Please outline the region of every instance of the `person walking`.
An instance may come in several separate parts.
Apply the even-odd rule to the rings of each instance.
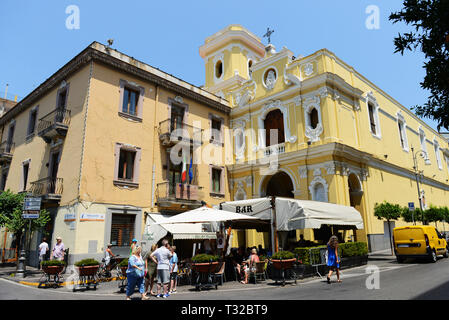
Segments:
[[[62,238],[58,236],[56,239],[57,241],[57,243],[55,244],[51,253],[50,260],[54,259],[56,260],[63,261],[64,259],[65,249],[64,245],[62,241]]]
[[[134,292],[135,286],[137,286],[141,295],[141,300],[147,300],[149,299],[145,294],[143,281],[145,272],[144,267],[144,262],[141,256],[141,247],[136,246],[133,251],[132,255],[128,261],[128,268],[126,272],[128,284],[127,285],[126,296],[126,300],[131,300],[131,296]]]
[[[137,246],[137,242],[138,240],[134,238],[132,241],[130,248],[130,258],[133,254],[133,251],[136,246]]]
[[[327,283],[331,284],[331,278],[333,271],[336,271],[337,277],[337,282],[341,283],[340,276],[340,258],[338,254],[338,238],[335,236],[331,236],[327,244],[327,257],[328,255],[327,264],[330,269],[327,278]]]
[[[151,253],[152,253],[157,250],[158,247],[157,244],[153,244],[151,248],[151,251],[147,253],[145,260],[145,266],[146,270],[145,277],[145,295],[147,296],[148,291],[148,287],[150,287],[150,295],[152,295],[156,296],[156,293],[153,292],[154,281],[156,276],[157,268],[157,263],[154,262],[151,257]]]
[[[157,263],[157,297],[168,298],[170,295],[168,291],[168,287],[170,280],[170,276],[169,272],[170,266],[170,258],[172,257],[172,253],[170,251],[170,246],[165,238],[162,242],[162,246],[153,252],[150,256],[155,263]],[[164,294],[162,294],[161,290],[163,286]]]
[[[40,270],[42,261],[45,261],[46,259],[47,252],[49,251],[49,247],[47,242],[45,236],[42,240],[42,241],[38,248],[39,256],[39,261],[38,270],[39,268]]]
[[[174,295],[177,291],[176,290],[177,283],[178,267],[178,258],[176,252],[176,246],[172,246],[171,249],[172,256],[170,260],[170,289],[169,293]]]

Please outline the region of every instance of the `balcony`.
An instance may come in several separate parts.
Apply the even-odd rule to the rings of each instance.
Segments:
[[[54,201],[58,202],[61,198],[63,190],[63,178],[58,178],[48,177],[31,183],[30,191],[33,196],[41,196],[43,201]]]
[[[198,128],[184,123],[173,123],[170,118],[159,123],[159,128],[158,128],[160,140],[163,146],[169,147],[181,141],[187,144],[202,144],[202,137],[203,129]]]
[[[193,209],[197,208],[201,206],[200,195],[200,189],[203,189],[197,185],[187,184],[179,184],[174,185],[166,181],[161,183],[157,184],[156,194],[158,207],[164,208],[179,209]]]
[[[285,153],[285,143],[280,143],[282,144],[278,144],[266,147],[261,149],[263,152],[264,156],[278,155],[281,154]]]
[[[0,164],[2,165],[11,162],[15,145],[14,143],[11,143],[7,141],[6,141],[0,144]]]
[[[38,136],[42,137],[45,142],[50,143],[54,139],[58,137],[65,137],[67,133],[70,122],[71,116],[70,110],[64,109],[56,109],[39,119],[38,130]]]

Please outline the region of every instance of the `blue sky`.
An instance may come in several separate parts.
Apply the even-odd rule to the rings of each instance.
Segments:
[[[318,0],[314,1],[298,0],[293,1],[235,0],[217,1],[213,0],[171,1],[126,1],[46,0],[36,1],[2,0],[0,4],[0,97],[4,95],[5,85],[9,83],[8,96],[24,97],[93,41],[105,43],[108,38],[114,38],[114,48],[195,85],[203,85],[205,76],[203,61],[199,55],[198,48],[204,43],[204,39],[230,24],[241,24],[261,38],[268,27],[275,30],[271,40],[278,50],[285,46],[298,55],[308,55],[322,48],[329,49],[406,107],[424,103],[429,95],[419,85],[425,74],[423,67],[424,57],[420,52],[408,53],[404,56],[394,53],[393,39],[398,33],[410,29],[400,24],[393,25],[388,19],[389,13],[401,8],[403,0]],[[72,30],[66,29],[66,7],[74,4],[80,9],[80,28]],[[364,12],[369,5],[376,5],[380,10],[380,28],[373,30],[366,29],[365,22],[369,15]],[[423,120],[436,129],[436,123],[427,119]]]

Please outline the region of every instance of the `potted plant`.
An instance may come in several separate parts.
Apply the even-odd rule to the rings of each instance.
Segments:
[[[217,269],[219,257],[214,255],[204,254],[198,254],[192,258],[192,269],[197,272],[204,273],[213,272]]]
[[[79,261],[75,263],[76,268],[77,267],[79,275],[82,276],[92,276],[96,274],[100,264],[97,260],[89,258],[88,259],[84,259]]]
[[[277,270],[284,269],[291,269],[296,260],[295,254],[289,251],[279,251],[273,255],[271,260],[273,264],[274,268],[279,269]]]
[[[42,269],[46,274],[51,275],[55,275],[59,274],[63,271],[65,264],[65,262],[64,261],[56,260],[49,260],[47,261],[42,261],[41,263]]]
[[[122,275],[126,277],[126,272],[128,268],[128,258],[126,258],[122,260],[118,265],[119,269],[120,268]]]

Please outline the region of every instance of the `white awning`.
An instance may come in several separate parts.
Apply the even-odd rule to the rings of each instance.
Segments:
[[[164,227],[169,224],[192,224],[207,223],[225,221],[258,221],[258,218],[242,214],[219,210],[203,206],[197,209],[192,210],[181,213],[166,219],[161,219],[155,224],[160,224],[164,226]]]
[[[189,239],[216,239],[216,232],[204,231],[204,229],[211,229],[210,225],[206,224],[158,224],[162,221],[177,216],[173,216],[158,214],[148,214],[148,216],[155,222],[150,224],[150,229],[152,229],[153,233],[157,232],[158,233],[156,241],[157,241],[166,236],[168,232],[172,234],[174,240]]]
[[[282,198],[275,197],[276,230],[281,231],[291,231],[291,230],[312,228],[317,229],[324,225],[337,225],[354,226],[358,229],[364,229],[363,220],[360,214],[356,209],[352,207],[323,202]],[[266,220],[271,220],[271,198],[265,198],[226,202],[221,204],[222,209],[231,212],[237,212]]]

